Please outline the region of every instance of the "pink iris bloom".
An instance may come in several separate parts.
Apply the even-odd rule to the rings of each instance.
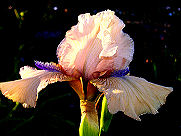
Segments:
[[[113,11],[107,10],[91,16],[89,13],[78,15],[78,25],[72,26],[71,30],[67,31],[65,38],[61,42],[58,46],[57,50],[58,64],[50,63],[35,62],[36,66],[42,70],[26,66],[20,69],[20,74],[22,79],[13,81],[0,83],[0,89],[5,96],[13,101],[22,103],[24,107],[35,107],[39,92],[49,84],[59,81],[69,81],[71,86],[78,94],[81,100],[81,105],[82,113],[88,111],[87,106],[92,108],[92,106],[88,106],[89,101],[95,103],[92,99],[97,91],[103,92],[107,99],[109,112],[113,114],[119,111],[121,111],[128,116],[136,120],[140,120],[139,115],[146,113],[151,113],[155,114],[160,106],[164,104],[168,95],[173,89],[170,87],[166,87],[151,83],[142,78],[131,76],[124,74],[124,70],[127,69],[133,58],[134,50],[134,44],[129,35],[123,32],[125,25],[114,13]],[[84,87],[82,83],[87,83],[87,90],[86,95]]]

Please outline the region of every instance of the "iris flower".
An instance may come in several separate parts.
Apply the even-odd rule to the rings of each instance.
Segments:
[[[166,87],[149,82],[142,78],[129,75],[129,65],[133,58],[134,50],[134,43],[132,39],[129,35],[123,32],[125,25],[122,20],[117,17],[113,11],[108,10],[100,12],[95,15],[91,15],[88,13],[79,15],[77,25],[71,27],[70,31],[67,31],[65,37],[58,46],[57,51],[58,64],[54,63],[45,63],[38,61],[34,61],[38,69],[27,66],[22,67],[19,73],[22,79],[18,80],[0,83],[0,89],[3,95],[15,102],[22,103],[24,107],[35,107],[39,92],[49,84],[59,81],[68,81],[70,85],[76,92],[80,98],[81,118],[81,122],[87,121],[89,125],[95,129],[98,129],[98,120],[96,106],[98,92],[103,93],[107,99],[108,110],[112,114],[122,111],[126,115],[136,120],[140,120],[139,116],[146,113],[156,114],[159,107],[164,104],[169,93],[171,93],[173,89],[170,87]]]

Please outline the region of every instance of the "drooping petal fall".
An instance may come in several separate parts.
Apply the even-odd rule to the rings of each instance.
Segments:
[[[160,106],[164,104],[168,95],[168,94],[172,92],[173,88],[169,87],[166,87],[151,83],[142,78],[140,78],[132,76],[127,76],[123,77],[112,77],[105,79],[96,79],[91,82],[100,90],[98,91],[103,91],[107,99],[108,107],[110,113],[114,114],[119,111],[121,111],[128,116],[137,120],[140,120],[139,115],[145,114],[146,113],[150,113],[155,114],[159,111],[157,111],[160,107]]]
[[[36,106],[36,102],[38,95],[39,92],[49,84],[59,81],[68,81],[72,80],[72,78],[64,75],[59,72],[51,72],[44,70],[38,70],[34,68],[27,66],[25,66],[20,69],[20,74],[22,78],[23,79],[13,81],[5,82],[0,83],[0,90],[1,90],[3,95],[4,95],[8,98],[13,100],[14,102],[18,102],[22,103],[24,107],[34,107]]]
[[[121,20],[115,15],[113,11],[108,10],[96,14],[92,16],[88,13],[79,15],[78,20],[78,24],[72,27],[66,34],[65,38],[62,40],[57,49],[57,56],[59,60],[59,63],[64,69],[68,75],[72,75],[76,73],[80,73],[84,78],[89,80],[93,78],[98,78],[93,76],[93,73],[99,73],[111,70],[124,69],[132,60],[134,49],[133,40],[126,34],[122,30],[125,25],[122,20]]]

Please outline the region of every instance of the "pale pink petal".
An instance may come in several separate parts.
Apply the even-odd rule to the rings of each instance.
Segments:
[[[129,37],[130,36],[126,34],[121,30],[123,29],[125,25],[122,20],[115,16],[113,16],[112,23],[111,21],[107,28],[105,26],[104,29],[101,31],[100,32],[102,33],[100,37],[100,35],[97,36],[101,39],[102,43],[103,50],[101,52],[99,56],[100,59],[102,59],[100,63],[97,67],[97,70],[100,71],[100,68],[104,66],[105,64],[107,65],[109,64],[114,70],[123,69],[129,65],[129,64],[132,60],[134,52],[134,45],[133,40]],[[108,57],[113,60],[111,62],[108,58]],[[112,63],[113,61],[113,65]],[[107,62],[108,64],[106,64]]]
[[[59,59],[59,63],[64,69],[68,75],[72,75],[78,71],[84,78],[89,80],[93,78],[94,73],[103,72],[113,70],[122,69],[129,65],[132,59],[134,51],[134,47],[132,39],[126,34],[122,30],[125,25],[122,20],[115,16],[113,11],[108,10],[96,14],[92,16],[88,13],[80,15],[78,18],[78,24],[72,27],[66,34],[66,36],[59,45],[57,49],[57,55]]]
[[[134,52],[134,45],[133,40],[129,37],[130,36],[126,34],[121,30],[123,29],[125,25],[122,20],[121,20],[113,14],[115,12],[107,11],[102,14],[101,14],[103,19],[100,25],[100,30],[97,37],[100,39],[101,43],[102,49],[99,55],[99,62],[97,65],[96,69],[93,69],[95,73],[96,72],[103,72],[107,71],[123,69],[127,67],[132,60]]]
[[[38,70],[35,68],[28,66],[23,66],[25,67],[21,67],[19,73],[22,79],[23,79],[36,76],[39,75],[41,75],[39,74],[43,71],[42,70]]]
[[[95,39],[99,29],[99,21],[95,19],[94,18],[94,17],[87,13],[88,14],[85,14],[79,15],[78,20],[79,21],[77,25],[72,27],[66,34],[66,36],[64,40],[60,43],[57,49],[57,54],[59,61],[59,63],[64,69],[67,73],[69,75],[71,75],[74,71],[76,69],[82,73],[83,75],[83,69],[87,54],[91,51],[90,50],[91,46]]]
[[[139,115],[145,114],[146,113],[150,113],[155,114],[159,111],[157,111],[160,107],[162,105],[166,102],[166,98],[173,90],[174,89],[170,87],[166,87],[151,83],[142,78],[140,78],[132,76],[126,76],[121,78],[119,77],[112,77],[105,79],[96,79],[91,81],[101,92],[103,91],[107,99],[108,107],[110,113],[114,114],[118,112],[119,111],[121,111],[128,116],[134,119],[139,120],[140,120]]]
[[[28,66],[26,66],[20,69],[20,74],[23,79],[8,82],[4,82],[0,83],[0,90],[1,90],[3,95],[4,95],[8,98],[13,100],[14,102],[18,102],[22,103],[24,107],[35,107],[37,98],[39,92],[49,84],[59,81],[69,81],[73,79],[58,72],[51,72],[43,70],[37,70]]]

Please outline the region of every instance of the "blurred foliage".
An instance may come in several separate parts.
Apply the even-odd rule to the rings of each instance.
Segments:
[[[167,102],[163,107],[159,109],[159,114],[153,115],[143,115],[140,123],[126,116],[121,111],[113,116],[112,122],[108,131],[108,135],[113,135],[120,131],[125,132],[127,128],[132,129],[138,128],[143,129],[148,128],[162,130],[181,127],[181,113],[178,108],[173,107],[176,105],[181,105],[180,99],[181,95],[180,91],[181,75],[181,59],[180,40],[179,42],[180,35],[178,34],[180,26],[181,8],[166,5],[159,8],[108,8],[114,11],[119,18],[123,20],[126,25],[124,32],[128,33],[133,39],[135,43],[135,50],[134,59],[130,65],[131,75],[145,78],[149,81],[167,86],[174,86],[174,92],[167,98]],[[69,8],[65,7],[65,1],[54,0],[36,1],[37,2],[16,0],[12,1],[8,0],[5,6],[0,9],[0,13],[1,19],[0,23],[1,67],[0,82],[19,79],[19,68],[25,65],[34,66],[34,60],[38,60],[50,62],[52,61],[57,62],[56,53],[57,46],[64,37],[67,30],[77,23],[77,16],[82,13],[90,12],[91,14],[95,14],[100,11],[108,9],[106,8]],[[25,109],[20,105],[12,102],[0,94],[0,129],[1,135],[18,135],[16,136],[32,135],[51,136],[49,135],[73,136],[78,135],[78,131],[80,120],[80,116],[79,99],[67,83],[56,83],[46,88],[40,93],[36,108]]]

